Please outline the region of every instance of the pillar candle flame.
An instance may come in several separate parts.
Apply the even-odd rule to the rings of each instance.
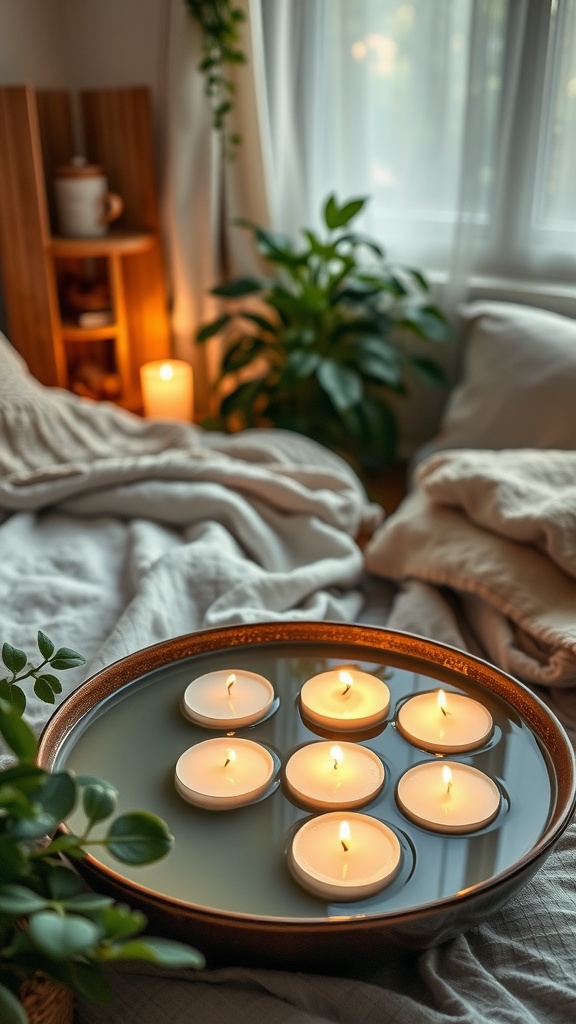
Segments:
[[[453,783],[452,776],[452,772],[449,766],[445,765],[443,767],[442,774],[443,780],[446,786],[446,792],[449,796]]]
[[[234,673],[231,673],[228,677],[226,682],[226,686],[229,697],[231,695],[231,691],[233,686],[236,681],[236,677]]]

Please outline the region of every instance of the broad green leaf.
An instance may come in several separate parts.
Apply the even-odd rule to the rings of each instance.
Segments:
[[[26,695],[24,690],[16,684],[10,684],[5,678],[0,681],[0,699],[11,705],[17,712],[20,717],[23,715],[26,707]]]
[[[216,335],[229,323],[231,319],[230,315],[226,314],[207,324],[200,328],[196,333],[196,342],[203,342]]]
[[[44,909],[48,902],[41,896],[24,886],[15,884],[7,884],[0,886],[0,914],[6,914],[16,917],[28,915]]]
[[[245,310],[241,310],[241,316],[245,319],[247,319],[253,322],[263,330],[272,334],[275,334],[277,327],[273,322],[258,314]]]
[[[117,941],[126,939],[140,933],[146,925],[147,920],[144,914],[139,911],[133,910],[121,904],[116,903],[104,908],[99,914],[99,918],[107,938]]]
[[[16,648],[7,643],[3,643],[1,652],[2,660],[8,669],[15,675],[20,672],[26,667],[27,661],[27,655],[23,650]]]
[[[441,367],[433,361],[422,357],[409,356],[409,361],[417,375],[421,379],[427,384],[434,387],[443,387],[447,384],[447,379],[446,375]]]
[[[328,261],[333,259],[337,256],[338,252],[336,243],[333,242],[328,244],[323,243],[312,231],[305,230],[304,234],[308,241],[311,252],[318,256],[322,259]]]
[[[191,968],[202,969],[205,965],[205,958],[200,952],[192,947],[173,941],[165,939],[147,937],[142,939],[137,939],[112,947],[106,954],[106,960],[122,960],[133,959],[150,962],[168,968]]]
[[[47,683],[55,694],[60,694],[62,691],[62,685],[59,679],[55,675],[47,673],[41,673],[43,674],[37,678],[41,679]]]
[[[67,912],[77,913],[89,915],[100,911],[113,904],[113,898],[100,894],[89,892],[83,892],[75,896],[65,899],[64,904]]]
[[[50,704],[55,704],[55,696],[52,688],[41,676],[35,680],[33,689],[37,697],[45,703]]]
[[[155,815],[144,812],[132,812],[120,816],[112,822],[107,834],[108,849],[116,858],[124,863],[137,864],[146,864],[159,860],[169,852],[173,843],[173,838],[169,832],[165,823]]]
[[[102,934],[100,927],[95,922],[76,915],[62,916],[54,911],[46,910],[33,915],[29,920],[28,935],[35,946],[47,955],[56,959],[66,959],[90,951],[98,944]]]
[[[262,290],[262,283],[259,279],[251,277],[241,277],[215,287],[211,289],[211,294],[224,297],[238,297],[257,293]]]
[[[422,338],[439,342],[446,341],[450,336],[450,329],[440,310],[432,306],[413,306],[406,309],[399,326],[411,329]]]
[[[221,380],[230,373],[234,373],[253,362],[257,358],[262,355],[267,355],[270,351],[270,347],[268,343],[258,338],[251,336],[246,336],[230,347],[223,357],[221,367]]]
[[[80,666],[85,664],[86,659],[79,653],[69,648],[63,647],[57,650],[55,654],[51,659],[51,667],[57,670],[65,670]]]
[[[29,1018],[18,998],[4,985],[0,983],[0,1019],[3,1024],[29,1024]]]
[[[5,836],[0,838],[0,877],[6,882],[18,878],[25,872],[27,867],[25,854],[19,846],[15,845],[11,837]]]
[[[36,738],[30,727],[21,717],[17,709],[0,700],[0,732],[10,748],[21,761],[34,761],[37,751],[37,743]]]
[[[48,890],[52,899],[58,901],[64,901],[77,896],[85,891],[85,885],[73,869],[65,866],[53,865],[47,875],[47,880]]]
[[[115,812],[117,804],[117,796],[116,791],[111,788],[95,784],[84,787],[82,792],[83,810],[88,820],[92,823],[102,821],[109,817]]]
[[[51,657],[55,650],[55,646],[51,640],[39,629],[37,636],[37,644],[42,657],[47,660]]]
[[[330,359],[323,359],[319,364],[316,374],[318,381],[330,398],[337,410],[343,411],[356,405],[362,400],[363,392],[362,382],[357,372]]]
[[[36,799],[45,812],[53,818],[54,828],[71,813],[76,803],[77,794],[76,779],[67,772],[58,772],[56,773],[47,773],[43,785],[38,791]]]
[[[340,236],[338,239],[338,244],[345,243],[349,243],[355,246],[363,246],[371,250],[379,257],[383,259],[385,255],[385,252],[382,246],[381,246],[369,237],[362,234],[351,232]]]
[[[367,201],[367,197],[352,200],[339,207],[333,194],[328,198],[324,207],[324,218],[326,225],[330,230],[334,230],[347,224],[354,216],[361,211]]]
[[[296,377],[302,379],[310,376],[315,373],[321,358],[319,354],[315,352],[311,352],[304,349],[297,349],[289,352],[287,363],[288,368],[293,371]]]

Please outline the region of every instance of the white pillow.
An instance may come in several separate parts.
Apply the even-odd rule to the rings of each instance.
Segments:
[[[449,397],[438,436],[419,455],[450,448],[500,449],[505,448],[545,448],[576,449],[576,321],[560,315],[532,307],[495,301],[475,301],[461,309],[466,335],[463,376]]]

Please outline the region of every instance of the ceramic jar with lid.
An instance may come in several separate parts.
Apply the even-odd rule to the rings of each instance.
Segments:
[[[107,234],[109,223],[121,215],[123,208],[123,199],[117,194],[109,191],[107,179],[101,166],[89,163],[83,156],[75,156],[68,164],[59,166],[56,170],[54,185],[59,232],[64,236],[73,237],[98,237]]]

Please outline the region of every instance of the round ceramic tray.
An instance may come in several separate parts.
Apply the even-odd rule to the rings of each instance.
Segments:
[[[527,688],[485,662],[441,644],[390,630],[330,623],[305,622],[245,625],[198,632],[139,651],[94,676],[60,706],[45,730],[40,745],[40,762],[46,767],[104,776],[120,790],[122,810],[144,808],[164,817],[175,837],[174,849],[161,863],[143,868],[122,867],[101,855],[87,858],[82,868],[93,885],[143,909],[156,931],[188,939],[208,954],[209,963],[256,962],[275,965],[337,968],[339,960],[397,945],[418,948],[437,943],[471,926],[503,904],[537,870],[569,822],[575,803],[575,768],[571,746],[556,718]],[[294,802],[284,785],[282,767],[295,748],[321,738],[356,740],[373,750],[384,764],[386,779],[382,791],[361,811],[385,822],[395,832],[401,847],[401,866],[392,883],[375,895],[350,903],[330,903],[305,891],[289,871],[286,854],[295,830],[312,812]],[[503,798],[496,820],[473,834],[440,835],[413,823],[400,812],[395,796],[397,781],[408,768],[435,757],[408,742],[394,725],[398,708],[407,697],[439,687],[480,700],[494,718],[494,733],[479,750],[448,756],[480,769],[496,782]],[[186,748],[219,734],[195,724],[181,713],[182,696],[190,680],[209,671],[237,668],[256,672],[271,680],[279,700],[272,716],[236,734],[262,743],[274,753],[279,770],[268,796],[248,806],[219,813],[193,806],[179,795],[174,784],[174,766]],[[368,735],[331,736],[302,721],[297,696],[306,679],[337,666],[352,667],[385,679],[392,695],[387,720]],[[360,932],[363,942],[350,942]]]

